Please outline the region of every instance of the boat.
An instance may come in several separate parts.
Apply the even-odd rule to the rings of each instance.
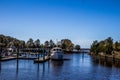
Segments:
[[[55,47],[51,49],[51,59],[54,60],[63,60],[63,56],[64,54],[62,48],[58,47]]]

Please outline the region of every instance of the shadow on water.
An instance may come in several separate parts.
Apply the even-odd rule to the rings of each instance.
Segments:
[[[18,80],[18,76],[19,70],[19,61],[20,60],[16,59],[16,80]]]
[[[84,52],[81,57],[82,57],[82,62],[84,62]]]
[[[0,62],[0,74],[1,72],[1,67],[2,69],[1,60]]]
[[[44,80],[45,76],[45,63],[43,63],[42,66],[43,66],[42,69],[42,80]]]
[[[37,72],[36,70],[37,74],[36,76],[37,80],[39,80],[40,68],[40,64],[38,62],[37,67]]]
[[[1,60],[2,56],[1,58],[2,47],[0,47],[0,74],[1,72]]]
[[[49,73],[50,65],[50,60],[48,60],[48,71]]]
[[[106,67],[120,67],[119,65],[116,66],[114,62],[110,62],[102,60],[93,60],[95,59],[92,60],[94,64],[99,65]]]
[[[52,65],[55,66],[62,66],[64,62],[65,61],[51,61]]]

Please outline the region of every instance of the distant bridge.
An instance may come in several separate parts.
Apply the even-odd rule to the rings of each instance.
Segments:
[[[79,50],[90,50],[90,48],[82,48]]]
[[[82,48],[81,47],[80,52],[85,53],[90,53],[90,49],[88,48]]]
[[[75,49],[71,52],[76,53],[90,53],[90,49],[88,48],[82,48],[79,50],[75,50]]]

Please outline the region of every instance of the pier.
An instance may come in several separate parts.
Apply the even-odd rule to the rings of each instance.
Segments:
[[[9,56],[2,57],[0,56],[0,61],[9,61],[9,60],[14,60],[14,59],[17,59],[18,60],[18,59],[24,59],[24,60],[34,60],[34,63],[43,63],[47,61],[50,59],[50,53],[49,50],[45,50],[45,49],[39,49],[39,48],[25,48],[25,49],[17,49],[17,51],[16,54]],[[2,51],[1,51],[2,52]],[[1,55],[1,54],[0,55]]]
[[[34,63],[42,63],[48,61],[50,58],[50,56],[45,56],[42,58],[34,59]]]
[[[18,61],[18,59],[29,60],[33,60],[35,64],[36,63],[43,63],[49,60],[50,58],[50,54],[51,56],[50,51],[51,50],[47,49],[33,48],[26,48],[22,49],[17,49],[17,50],[16,54],[12,55],[13,56],[8,56],[1,58],[1,61],[5,61],[17,59]],[[90,49],[83,48],[79,51],[81,51],[81,53],[83,53],[84,56],[84,53],[89,53]]]
[[[6,58],[2,58],[1,61],[5,61],[12,60],[16,59],[16,57],[4,57]]]

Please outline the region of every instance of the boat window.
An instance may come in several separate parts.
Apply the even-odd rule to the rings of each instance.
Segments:
[[[57,49],[57,51],[61,51],[61,49]]]
[[[53,51],[63,51],[60,49],[53,49]]]

